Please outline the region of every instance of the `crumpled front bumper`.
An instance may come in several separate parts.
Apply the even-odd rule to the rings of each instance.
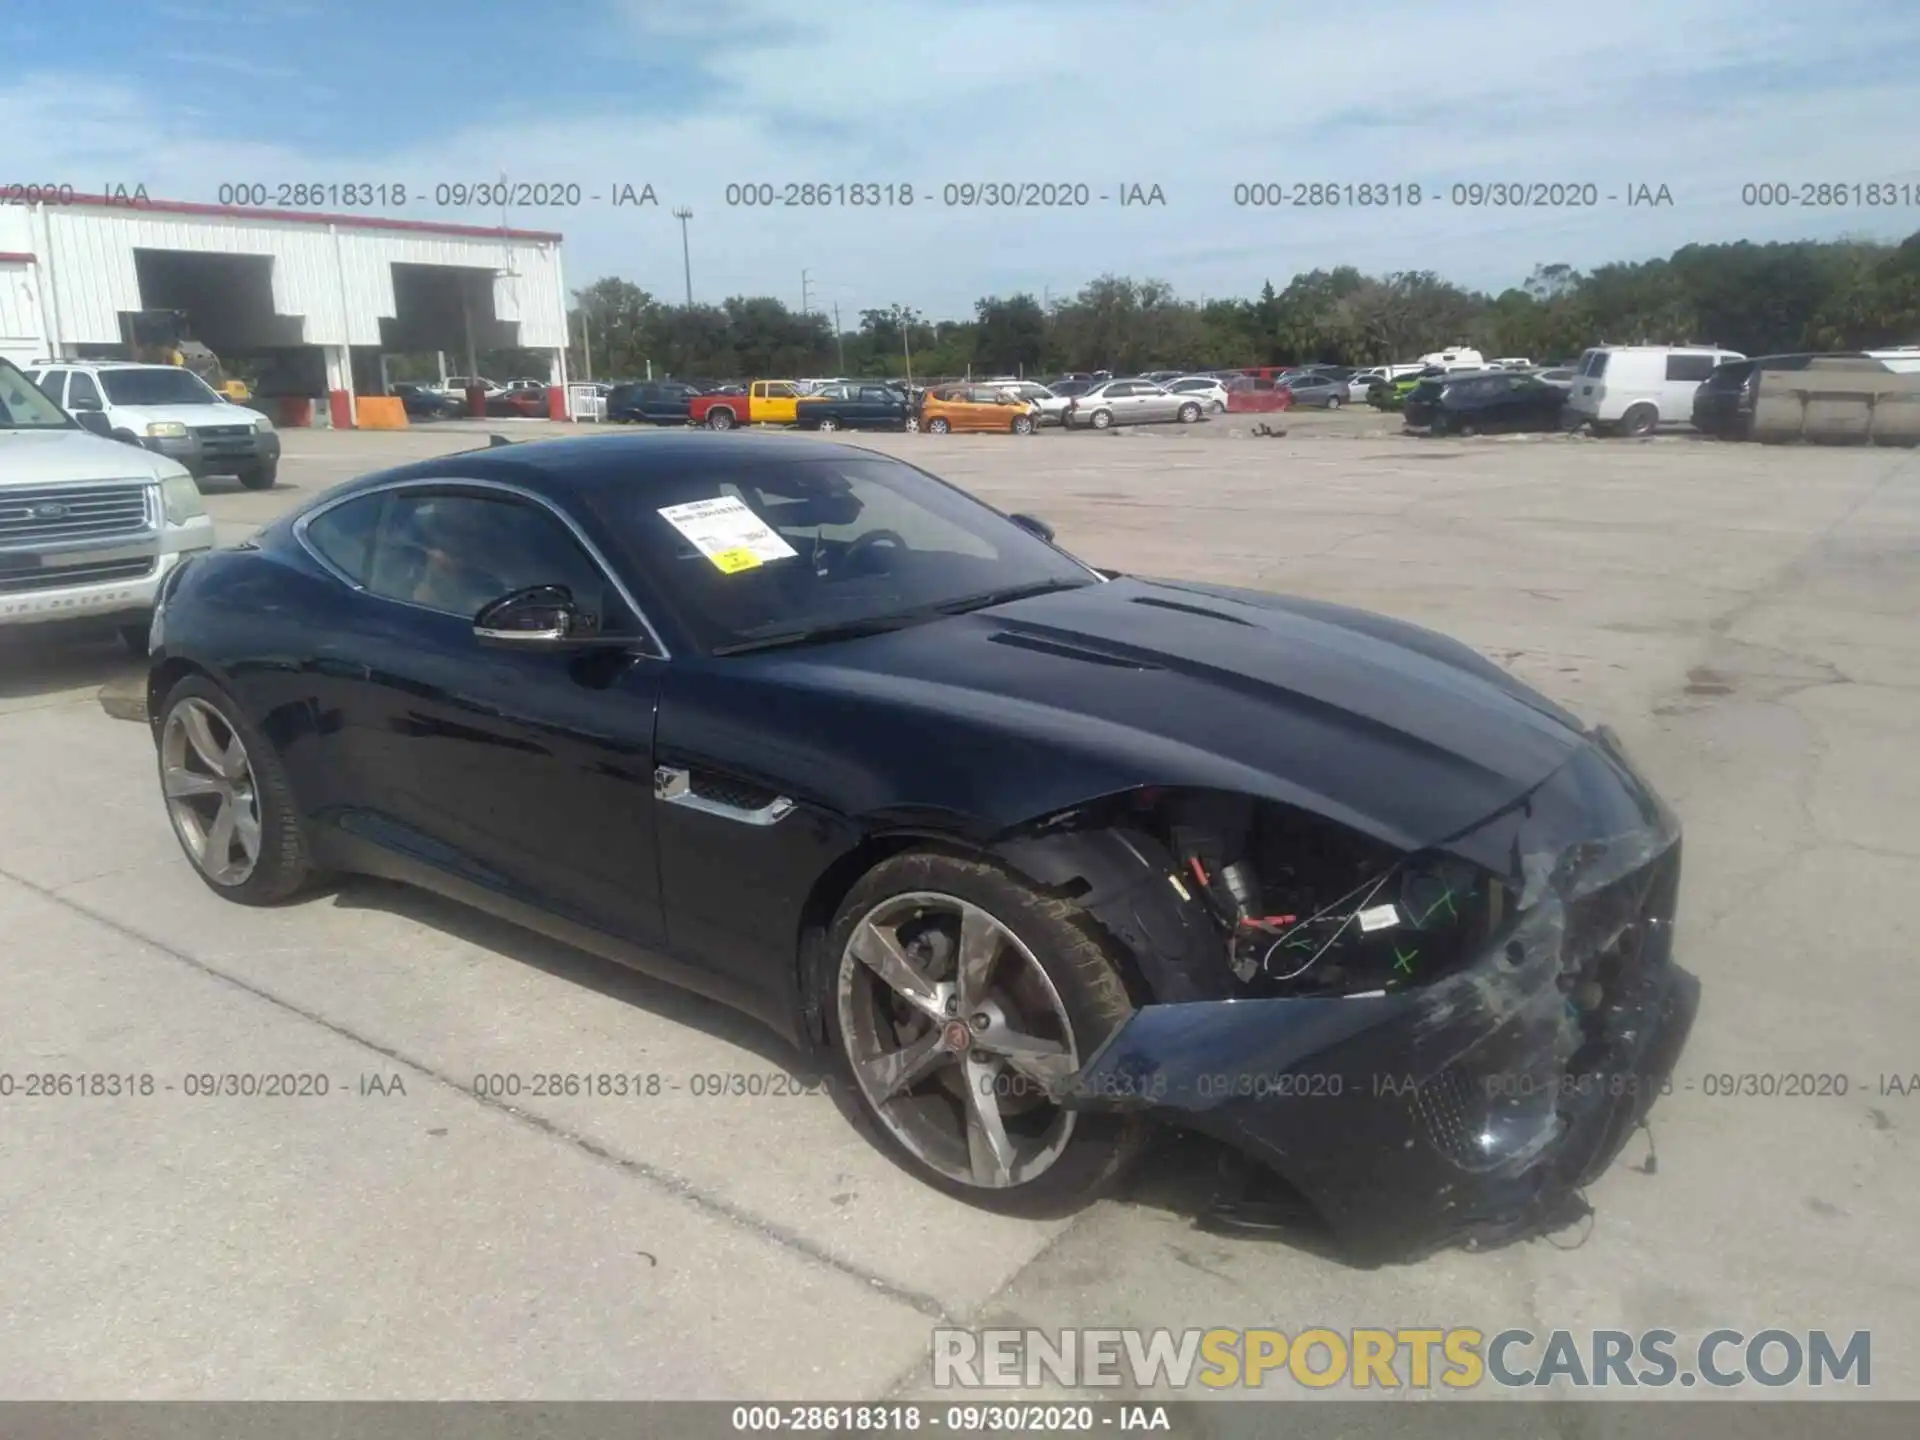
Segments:
[[[1453,1243],[1502,1243],[1552,1229],[1585,1211],[1576,1193],[1609,1165],[1667,1083],[1698,1009],[1700,986],[1671,956],[1680,864],[1679,824],[1632,770],[1613,738],[1603,730],[1556,777],[1448,847],[1501,875],[1518,898],[1510,915],[1468,961],[1433,984],[1396,993],[1340,998],[1257,998],[1146,1006],[1136,1012],[1066,1087],[1062,1103],[1081,1108],[1136,1108],[1220,1139],[1274,1171],[1313,1204],[1353,1258],[1374,1262],[1413,1257]]]

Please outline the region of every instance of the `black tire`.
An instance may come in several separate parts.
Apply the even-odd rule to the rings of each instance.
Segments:
[[[923,1183],[983,1208],[1035,1218],[1078,1211],[1113,1187],[1145,1145],[1152,1127],[1139,1113],[1076,1111],[1064,1148],[1043,1171],[1029,1180],[1000,1189],[955,1180],[921,1159],[888,1127],[853,1076],[853,1062],[840,1020],[840,978],[843,965],[860,966],[846,954],[852,934],[869,912],[892,897],[924,891],[954,897],[985,910],[1021,942],[1043,969],[1066,1013],[1075,1050],[1082,1066],[1135,1010],[1117,964],[1073,901],[1048,897],[994,864],[932,851],[910,851],[881,862],[858,881],[842,902],[828,934],[820,1009],[827,1018],[834,1062],[857,1106],[863,1128],[877,1145]]]
[[[823,416],[813,423],[812,428],[825,432],[837,431],[840,427],[838,420],[832,416]]]
[[[1652,404],[1640,403],[1632,406],[1624,413],[1618,427],[1618,433],[1633,438],[1641,438],[1652,434],[1658,425],[1659,417],[1657,409]]]
[[[719,431],[729,430],[735,427],[736,417],[728,406],[716,406],[709,413],[706,421],[708,428]]]
[[[1326,407],[1330,410],[1336,410],[1340,408],[1343,402],[1340,396],[1336,394],[1330,394],[1326,402]]]
[[[212,708],[243,747],[254,777],[261,836],[260,852],[251,874],[237,885],[219,884],[204,873],[181,841],[191,867],[207,887],[228,900],[252,906],[275,906],[297,897],[318,879],[287,775],[278,753],[225,690],[201,674],[186,675],[169,690],[158,713],[156,734],[164,730],[168,718],[184,699],[195,699]],[[161,773],[164,803],[164,753],[156,752],[156,764]]]
[[[927,422],[925,429],[930,433],[937,434],[945,434],[950,432],[950,422],[943,417],[937,417]]]
[[[1089,423],[1096,430],[1107,430],[1113,425],[1113,417],[1110,411],[1102,409],[1096,411],[1091,415]]]
[[[249,490],[264,490],[274,488],[277,482],[277,461],[239,472],[238,477],[242,485]]]
[[[1183,424],[1192,424],[1198,422],[1202,414],[1202,407],[1196,402],[1188,402],[1181,405],[1177,412],[1177,420]]]
[[[1035,426],[1032,417],[1028,415],[1016,415],[1011,422],[1011,432],[1017,435],[1028,435],[1034,432]]]

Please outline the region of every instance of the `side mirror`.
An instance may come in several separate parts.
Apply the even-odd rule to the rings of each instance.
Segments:
[[[576,609],[570,590],[563,586],[537,586],[514,592],[488,604],[475,616],[474,635],[483,645],[520,648],[564,648],[597,635],[597,619]]]
[[[1051,543],[1055,537],[1054,527],[1042,520],[1029,514],[1015,513],[1009,517],[1014,523],[1044,541]]]
[[[83,428],[103,438],[112,438],[112,428],[109,420],[103,411],[96,409],[78,409],[73,412],[76,422]]]

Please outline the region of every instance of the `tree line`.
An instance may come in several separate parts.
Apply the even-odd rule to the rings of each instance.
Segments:
[[[574,293],[570,373],[610,379],[676,376],[691,380],[832,374],[868,376],[1046,373],[1104,368],[1119,373],[1163,366],[1202,369],[1315,362],[1359,365],[1395,362],[1464,343],[1490,355],[1564,359],[1595,343],[1711,343],[1750,354],[1920,343],[1920,231],[1898,244],[1863,241],[1695,244],[1662,259],[1605,265],[1584,273],[1564,264],[1539,265],[1522,285],[1492,295],[1460,287],[1427,270],[1368,275],[1349,265],[1295,275],[1281,290],[1268,283],[1255,299],[1184,300],[1164,281],[1104,275],[1048,306],[1026,292],[981,298],[969,319],[934,319],[904,304],[859,312],[857,327],[836,333],[828,316],[794,311],[773,297],[735,297],[715,306],[667,304],[628,281],[608,276]]]

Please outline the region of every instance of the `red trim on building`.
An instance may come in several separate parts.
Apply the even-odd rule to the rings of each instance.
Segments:
[[[157,199],[139,201],[121,196],[79,194],[48,208],[58,209],[81,206],[139,213],[181,214],[217,218],[338,226],[344,228],[424,233],[487,239],[559,243],[564,239],[562,233],[426,221],[378,218],[370,216],[232,206]]]
[[[32,263],[36,257],[30,252],[14,252],[0,251],[0,263]]]

